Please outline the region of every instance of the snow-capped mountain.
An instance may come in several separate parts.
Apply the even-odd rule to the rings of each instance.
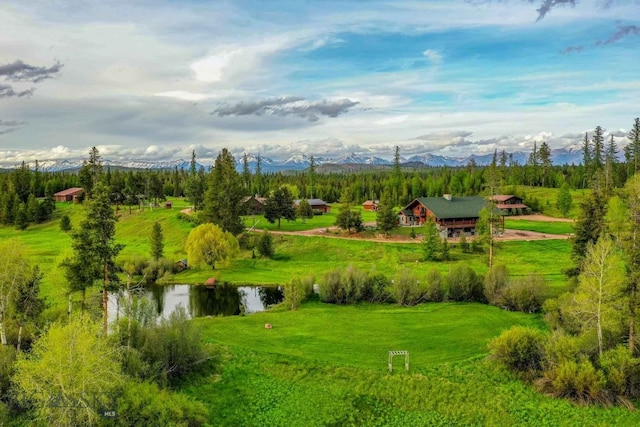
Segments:
[[[425,153],[414,155],[408,158],[401,157],[401,163],[410,163],[413,167],[422,165],[427,166],[439,166],[458,167],[465,166],[473,159],[478,166],[485,166],[490,164],[493,158],[493,153],[481,155],[473,154],[466,157],[451,157]],[[137,160],[123,161],[103,159],[103,167],[145,170],[188,170],[191,162],[183,159],[171,161],[157,161]],[[299,153],[282,160],[278,160],[260,155],[261,169],[264,173],[290,170],[303,170],[309,168],[311,156],[303,153]],[[313,157],[316,165],[332,164],[341,165],[392,165],[394,160],[373,156],[368,153],[359,154],[352,153],[346,156],[337,158]],[[579,164],[582,160],[582,147],[578,144],[552,150],[551,155],[552,162],[557,165],[566,164]],[[81,168],[84,160],[45,160],[38,162],[38,166],[41,171],[54,172],[67,170],[72,171]],[[522,165],[527,163],[530,153],[519,151],[508,153],[508,161]],[[248,152],[246,156],[250,170],[255,172],[258,155]],[[235,155],[238,171],[243,169],[243,154]],[[196,164],[197,169],[203,168],[207,169],[213,165],[206,162]],[[35,162],[31,162],[29,166],[32,171],[35,167]],[[622,153],[618,154],[622,159]]]

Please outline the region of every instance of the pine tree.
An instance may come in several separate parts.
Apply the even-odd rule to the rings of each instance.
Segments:
[[[391,200],[391,193],[388,187],[385,187],[382,194],[378,208],[376,216],[377,227],[381,230],[386,234],[396,226],[397,222],[397,216],[393,208]]]
[[[242,177],[244,186],[248,194],[251,190],[251,172],[249,168],[249,166],[248,157],[246,153],[243,153],[242,164]]]
[[[301,199],[298,206],[296,213],[296,216],[301,218],[303,223],[305,223],[307,218],[308,219],[312,219],[314,215],[313,210],[307,199]]]
[[[190,165],[189,175],[184,188],[185,195],[193,205],[194,211],[200,210],[202,207],[205,188],[204,177],[198,172],[197,168],[196,155],[195,150],[193,150]]]
[[[278,224],[278,229],[280,229],[281,219],[292,220],[296,220],[296,213],[293,204],[293,197],[287,186],[281,186],[272,192],[272,194],[265,200],[264,207],[264,217],[271,223],[275,223],[276,219]]]
[[[601,126],[596,126],[594,133],[592,137],[592,148],[593,146],[592,155],[592,163],[594,171],[601,170],[603,167],[603,163],[604,141],[603,130]]]
[[[242,179],[236,170],[236,163],[232,154],[224,147],[215,161],[214,167],[210,175],[207,189],[204,200],[204,209],[201,215],[202,220],[206,222],[211,222],[221,227],[223,231],[227,231],[235,235],[239,234],[244,228],[241,216],[244,211],[244,204],[241,202],[246,194],[243,188]]]
[[[552,170],[551,151],[549,145],[544,141],[539,148],[538,156],[541,169],[541,183],[542,187],[551,186],[551,174]]]
[[[583,157],[584,174],[583,179],[583,183],[582,187],[585,188],[587,187],[587,179],[591,178],[592,165],[592,161],[591,144],[588,137],[588,133],[585,133],[582,145]]]
[[[630,147],[630,159],[633,166],[633,174],[637,174],[640,169],[640,118],[635,118],[634,123],[631,130],[628,134],[627,137],[629,141],[627,147]]]
[[[162,230],[160,223],[156,221],[152,226],[152,230],[150,236],[150,243],[151,255],[154,260],[158,260],[163,257],[164,245],[164,238]]]
[[[617,167],[618,163],[617,156],[618,152],[616,143],[613,135],[611,133],[609,143],[607,147],[605,158],[605,186],[607,190],[607,194],[610,195],[611,193],[611,189],[616,186],[615,183],[615,178],[617,175]]]
[[[310,194],[310,198],[314,198],[314,194],[316,194],[315,188],[316,186],[316,162],[314,157],[313,154],[310,158],[309,163],[309,172]]]
[[[429,219],[424,223],[425,228],[425,232],[422,243],[422,247],[424,256],[424,260],[429,261],[435,260],[439,248],[440,240],[438,233],[436,224],[434,220]]]
[[[604,219],[606,211],[606,200],[601,187],[599,180],[595,179],[593,183],[591,192],[582,200],[580,214],[575,224],[574,235],[572,239],[573,246],[572,251],[572,257],[576,265],[575,269],[571,272],[572,274],[579,273],[582,268],[582,264],[589,243],[595,243],[605,229]]]
[[[118,277],[115,270],[115,259],[123,246],[115,243],[115,225],[117,218],[110,204],[108,188],[99,180],[94,189],[93,197],[88,206],[86,217],[72,235],[72,246],[74,253],[73,257],[66,259],[62,264],[66,269],[66,277],[69,282],[72,291],[79,290],[83,291],[83,307],[86,288],[92,286],[95,281],[102,281],[103,291],[103,335],[107,337],[108,313],[108,294],[114,284],[118,284]]]
[[[569,190],[569,186],[564,182],[559,191],[556,205],[562,216],[566,218],[571,209],[572,205],[572,197]]]
[[[441,259],[442,261],[446,261],[450,260],[450,247],[447,239],[443,238],[441,241],[440,254],[441,252]]]

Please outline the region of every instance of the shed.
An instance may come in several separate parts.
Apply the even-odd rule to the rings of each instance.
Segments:
[[[164,205],[166,209],[172,209],[173,202],[171,201],[166,201]]]
[[[211,287],[216,285],[216,278],[210,277],[205,281],[204,285],[208,287]]]
[[[377,211],[379,202],[378,200],[367,200],[362,205],[364,210],[371,211]]]
[[[55,193],[54,196],[56,202],[66,202],[77,201],[79,196],[83,193],[83,189],[75,187],[73,188],[69,188],[65,190]]]

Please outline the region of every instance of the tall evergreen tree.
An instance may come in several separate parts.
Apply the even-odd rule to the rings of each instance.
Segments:
[[[588,183],[591,176],[592,168],[592,155],[591,144],[586,131],[582,144],[583,160],[582,162],[584,167],[584,172],[582,188],[586,188]]]
[[[293,204],[293,197],[287,186],[281,186],[273,191],[265,201],[264,206],[264,216],[270,223],[274,223],[277,219],[278,229],[280,229],[281,219],[283,218],[287,220],[295,220],[296,214]]]
[[[611,189],[616,186],[616,180],[618,167],[618,162],[617,158],[618,152],[616,143],[613,134],[612,134],[608,143],[605,158],[605,186],[607,190],[607,194],[610,195],[611,193]]]
[[[604,137],[603,135],[604,131],[601,126],[596,126],[594,133],[592,136],[592,162],[594,170],[601,170],[604,165],[603,161],[604,157]]]
[[[378,205],[376,217],[377,227],[381,230],[386,234],[395,227],[396,227],[397,217],[396,213],[394,211],[391,199],[391,193],[389,188],[386,186],[382,193],[381,199]]]
[[[314,198],[316,183],[316,162],[314,157],[313,154],[310,158],[309,163],[309,174],[310,194],[310,198]]]
[[[248,157],[246,153],[243,153],[242,162],[242,176],[243,184],[245,188],[248,193],[251,191],[251,172],[249,166]]]
[[[588,244],[595,243],[602,234],[605,229],[604,218],[605,218],[607,201],[604,195],[600,179],[594,179],[592,186],[592,191],[582,200],[580,214],[575,224],[575,231],[572,240],[573,246],[572,253],[572,257],[576,265],[575,269],[570,273],[577,274],[582,270],[582,263],[585,256]]]
[[[164,238],[162,230],[160,223],[156,221],[152,226],[152,230],[150,236],[150,243],[151,255],[154,260],[158,260],[163,257],[164,247]]]
[[[635,118],[632,128],[627,135],[628,141],[627,147],[631,147],[629,151],[630,155],[626,162],[632,163],[632,174],[637,174],[640,170],[640,118]]]
[[[549,146],[546,142],[542,142],[538,152],[538,156],[541,169],[541,184],[543,187],[548,186],[552,186],[550,180],[551,182],[552,170],[551,151]]]
[[[253,193],[262,197],[264,189],[264,178],[262,174],[262,159],[259,153],[256,157],[256,162],[254,180]]]
[[[197,169],[196,155],[195,150],[193,150],[190,164],[189,175],[184,188],[185,195],[193,205],[195,211],[202,209],[205,188],[205,184],[203,176]]]
[[[115,224],[117,219],[110,203],[108,186],[99,180],[94,189],[93,197],[89,203],[85,219],[81,222],[79,227],[72,235],[72,246],[74,253],[72,257],[65,260],[62,265],[66,268],[66,277],[70,284],[71,290],[81,290],[83,294],[83,306],[85,297],[86,288],[90,286],[96,281],[102,281],[103,291],[103,336],[107,336],[108,316],[108,293],[118,281],[115,269],[115,259],[123,246],[115,243]]]
[[[210,174],[208,186],[204,199],[204,208],[200,218],[206,222],[211,222],[221,227],[222,229],[236,235],[242,232],[243,226],[241,217],[244,213],[245,207],[242,201],[246,193],[243,187],[242,179],[236,170],[236,163],[234,158],[227,148],[223,148],[219,154],[215,161],[214,167]]]
[[[526,167],[527,171],[528,185],[538,185],[539,173],[539,164],[538,155],[537,144],[535,141],[532,151],[529,156]]]

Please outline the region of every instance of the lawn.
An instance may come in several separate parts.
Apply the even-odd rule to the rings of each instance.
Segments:
[[[537,232],[542,233],[562,235],[567,234],[572,234],[574,231],[574,223],[570,222],[558,222],[538,221],[534,221],[515,219],[509,219],[508,216],[505,220],[505,228],[508,229]]]
[[[636,413],[620,408],[578,407],[566,401],[545,397],[486,359],[486,341],[512,325],[541,326],[538,316],[513,313],[478,304],[427,304],[409,308],[383,305],[334,306],[311,302],[294,312],[266,312],[243,317],[198,319],[206,340],[220,352],[217,370],[194,376],[179,389],[190,397],[204,402],[210,410],[210,424],[218,426],[299,426],[354,425],[404,426],[411,425],[459,426],[478,425],[568,426],[637,425],[640,418]],[[410,372],[403,372],[403,358],[394,358],[394,373],[387,372],[388,350],[408,350],[410,355]],[[267,322],[274,326],[270,331],[263,327]]]
[[[518,195],[524,195],[524,203],[526,204],[531,203],[532,199],[536,199],[540,207],[542,213],[555,217],[562,217],[556,206],[557,200],[557,196],[560,190],[559,188],[536,187],[526,186],[516,186]],[[585,189],[578,190],[571,190],[570,193],[572,197],[572,207],[567,217],[575,219],[578,217],[580,210],[580,204],[586,195],[591,190]],[[507,187],[507,190],[512,187]]]

